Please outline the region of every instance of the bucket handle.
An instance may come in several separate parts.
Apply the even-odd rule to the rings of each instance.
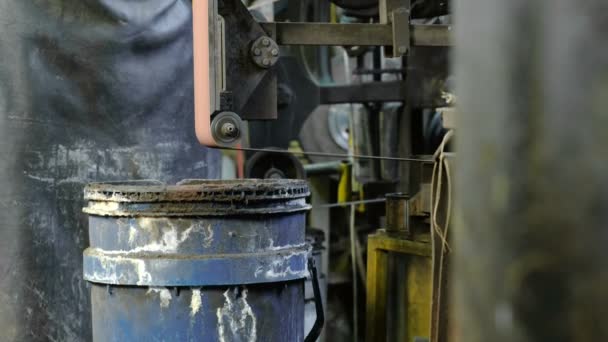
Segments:
[[[317,340],[322,332],[325,321],[324,311],[318,276],[318,272],[314,258],[310,257],[308,260],[308,267],[311,273],[313,291],[315,299],[316,319],[314,324],[312,328],[304,340],[304,342],[313,342]]]

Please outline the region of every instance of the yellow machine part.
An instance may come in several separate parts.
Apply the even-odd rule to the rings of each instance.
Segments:
[[[431,333],[431,318],[433,282],[432,277],[432,254],[431,243],[424,241],[414,241],[390,236],[382,231],[368,237],[368,256],[367,273],[366,342],[387,341],[387,327],[389,320],[393,320],[391,324],[401,330],[399,334],[404,342],[429,341]],[[395,264],[405,268],[405,276],[398,289],[390,293],[388,284],[389,278],[394,272],[389,266],[389,259],[390,255],[400,255],[402,262]],[[393,315],[388,314],[387,304],[398,299],[404,301],[396,304],[404,309],[399,314]]]

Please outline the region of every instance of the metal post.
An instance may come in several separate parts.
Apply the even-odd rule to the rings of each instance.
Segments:
[[[458,138],[457,202],[460,208],[454,235],[456,298],[453,312],[455,341],[477,342],[580,341],[608,341],[608,325],[603,322],[608,315],[608,103],[608,3],[604,0],[575,1],[567,0],[542,1],[462,0],[456,4],[456,75],[460,109]]]
[[[399,235],[406,238],[410,237],[411,233],[410,225],[409,221],[410,217],[410,205],[409,201],[410,199],[409,195],[400,193],[386,195],[386,229],[388,233]]]

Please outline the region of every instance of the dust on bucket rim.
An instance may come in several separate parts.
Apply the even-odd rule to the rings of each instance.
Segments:
[[[285,213],[309,210],[311,206],[306,203],[306,199],[310,194],[308,183],[303,180],[269,179],[242,179],[238,180],[186,180],[174,185],[168,185],[160,182],[145,181],[95,183],[87,185],[84,190],[84,197],[89,203],[83,210],[86,214],[101,216],[207,216],[237,214],[262,214]]]

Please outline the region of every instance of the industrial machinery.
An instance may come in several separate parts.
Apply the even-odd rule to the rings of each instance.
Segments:
[[[447,297],[440,295],[446,281],[447,236],[440,233],[446,226],[437,224],[437,205],[430,200],[446,190],[446,186],[432,187],[433,176],[439,156],[432,157],[446,133],[439,108],[450,108],[452,100],[448,68],[450,33],[449,2],[433,0],[419,1],[402,0],[330,1],[326,0],[274,1],[269,5],[263,1],[211,0],[193,2],[196,116],[196,135],[203,145],[235,150],[246,162],[238,173],[251,178],[295,178],[311,180],[313,208],[309,224],[324,229],[330,255],[320,262],[328,276],[329,291],[327,307],[330,316],[344,308],[337,318],[348,316],[348,334],[334,333],[341,329],[328,318],[326,338],[354,339],[365,336],[368,341],[440,341],[445,335],[447,320],[441,312]],[[332,300],[332,287],[340,292],[349,282],[352,286],[352,302]],[[404,193],[407,199],[387,197],[394,192]],[[393,228],[408,230],[393,234]],[[364,311],[358,303],[367,303]],[[383,225],[387,229],[374,232]]]
[[[446,176],[441,166],[448,139],[439,108],[449,108],[452,103],[448,67],[451,28],[448,2],[441,0],[319,0],[285,1],[193,0],[195,133],[201,144],[233,153],[238,176],[259,179],[220,183],[193,181],[172,186],[149,184],[101,184],[87,189],[91,246],[85,253],[85,278],[92,282],[94,336],[98,341],[161,336],[168,339],[187,340],[205,325],[217,326],[205,339],[290,341],[313,340],[344,340],[438,342],[444,339],[448,319],[443,313],[449,244],[446,223],[436,218],[450,215],[436,200],[449,188],[449,182],[435,183]],[[135,323],[128,329],[118,329],[125,315],[157,320],[170,312],[178,323],[173,328],[161,327],[142,332]],[[309,239],[316,248],[313,258],[320,271],[307,267],[304,218],[309,208],[308,226],[321,229]],[[309,270],[313,275],[308,278],[306,297],[303,285]],[[310,189],[297,179],[310,180]],[[303,202],[310,194],[312,208]]]
[[[151,0],[147,1],[69,0],[0,0],[0,340],[4,342],[89,341],[344,341],[467,342],[608,341],[608,326],[602,322],[608,311],[606,240],[608,172],[607,134],[608,50],[608,1],[400,0]]]
[[[243,120],[291,120],[299,131],[306,117],[321,104],[406,102],[410,108],[443,107],[445,103],[442,93],[446,79],[445,50],[428,52],[426,47],[449,47],[450,24],[418,24],[415,19],[448,14],[446,1],[429,0],[411,3],[407,0],[391,0],[371,1],[369,8],[377,7],[376,14],[364,16],[377,23],[354,23],[344,24],[321,22],[258,22],[242,1],[236,0],[193,1],[193,15],[195,72],[195,128],[200,142],[209,146],[233,146],[241,142],[243,135]],[[320,87],[311,80],[291,72],[290,61],[284,61],[281,46],[345,46],[363,55],[367,47],[384,47],[384,56],[395,57],[412,56],[413,61],[396,70],[385,69],[375,61],[372,70],[357,70],[373,75],[374,82],[354,86]],[[382,75],[388,73],[408,76],[399,81],[381,82]],[[308,84],[297,85],[305,91],[290,91],[287,87],[297,80]],[[300,7],[300,2],[282,1],[284,6]],[[291,116],[279,111],[291,105],[300,108],[291,108]],[[327,1],[319,7],[330,5]],[[344,5],[350,1],[338,1]],[[313,2],[303,1],[309,5]]]

